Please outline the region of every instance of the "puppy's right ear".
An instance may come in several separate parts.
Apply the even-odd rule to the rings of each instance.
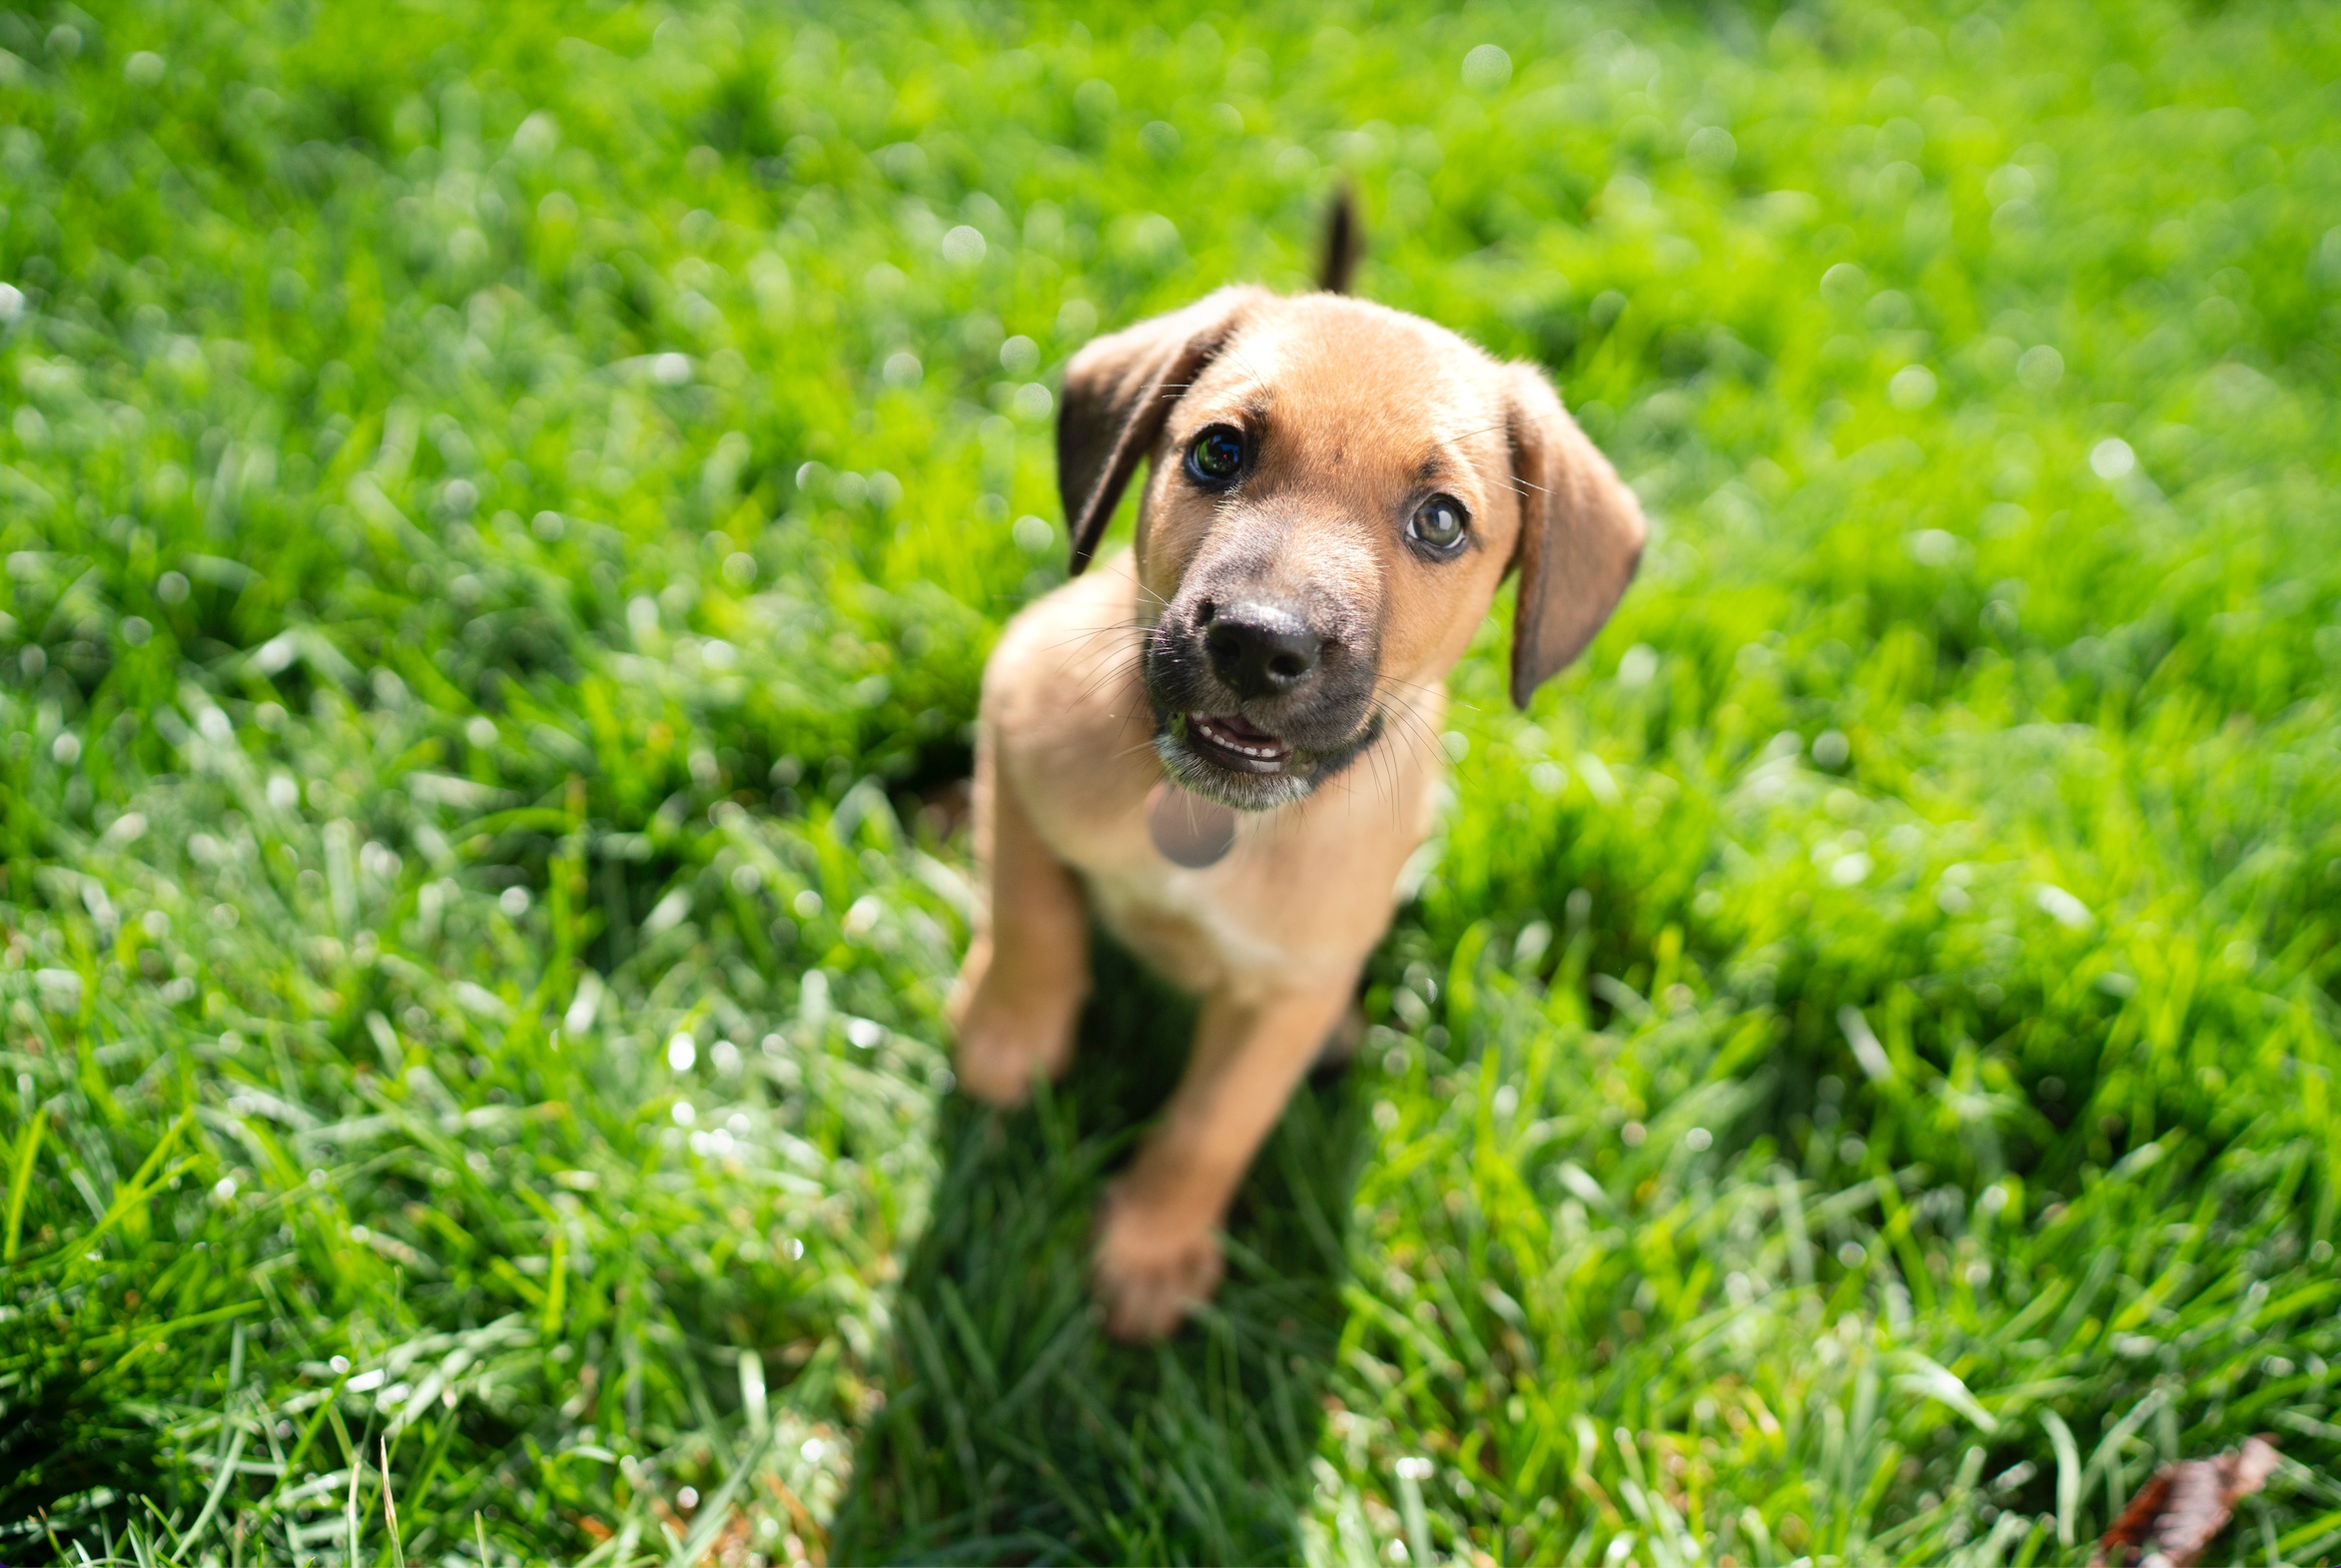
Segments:
[[[1246,311],[1267,296],[1257,288],[1227,288],[1181,310],[1143,322],[1085,346],[1069,363],[1064,379],[1059,415],[1059,476],[1071,549],[1070,571],[1077,576],[1086,568],[1133,474],[1159,438],[1170,407],[1213,358]]]

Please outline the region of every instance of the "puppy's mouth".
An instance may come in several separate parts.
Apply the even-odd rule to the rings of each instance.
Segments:
[[[1187,791],[1245,812],[1271,810],[1301,801],[1372,746],[1382,734],[1384,721],[1374,697],[1373,651],[1357,638],[1304,674],[1295,690],[1245,693],[1215,671],[1202,635],[1181,615],[1154,628],[1147,637],[1141,661],[1141,679],[1157,726],[1153,743],[1168,776]],[[1260,671],[1238,668],[1234,673],[1258,685]]]
[[[1184,738],[1188,747],[1203,759],[1230,770],[1269,777],[1288,772],[1295,760],[1295,749],[1283,739],[1235,714],[1208,716],[1190,713],[1183,716]]]
[[[1171,779],[1192,793],[1244,811],[1268,810],[1298,802],[1373,744],[1383,731],[1382,715],[1375,711],[1356,731],[1329,746],[1298,744],[1238,714],[1206,714],[1158,709],[1160,726],[1154,745]]]

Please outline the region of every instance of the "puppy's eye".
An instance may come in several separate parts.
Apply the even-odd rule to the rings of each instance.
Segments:
[[[1467,518],[1461,503],[1441,492],[1428,497],[1416,510],[1408,524],[1408,535],[1417,543],[1432,551],[1444,553],[1455,549],[1462,541],[1466,530]]]
[[[1188,449],[1186,463],[1190,473],[1200,482],[1215,486],[1227,484],[1240,473],[1245,454],[1245,445],[1242,433],[1230,425],[1214,424],[1206,427],[1195,436]]]

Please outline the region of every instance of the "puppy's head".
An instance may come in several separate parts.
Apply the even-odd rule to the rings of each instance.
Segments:
[[[1521,572],[1510,681],[1516,703],[1575,656],[1607,618],[1636,570],[1645,528],[1636,500],[1531,366],[1499,364],[1460,338],[1418,318],[1331,294],[1286,298],[1235,288],[1089,345],[1069,365],[1061,406],[1060,469],[1076,573],[1086,565],[1139,463],[1152,460],[1137,533],[1145,685],[1158,717],[1157,750],[1185,787],[1239,808],[1264,809],[1299,799],[1381,739],[1392,708],[1441,678],[1464,650],[1507,572]]]

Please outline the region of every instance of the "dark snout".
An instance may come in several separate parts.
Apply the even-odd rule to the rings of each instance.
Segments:
[[[1232,693],[1246,701],[1283,696],[1306,684],[1318,671],[1323,640],[1299,615],[1279,605],[1244,598],[1221,608],[1207,602],[1197,608],[1197,621],[1204,626],[1203,645],[1212,673]]]
[[[1183,786],[1241,808],[1265,808],[1296,799],[1351,760],[1380,730],[1372,711],[1378,644],[1372,606],[1324,581],[1278,583],[1252,561],[1238,561],[1193,574],[1150,634],[1140,668],[1161,724],[1158,749]]]

